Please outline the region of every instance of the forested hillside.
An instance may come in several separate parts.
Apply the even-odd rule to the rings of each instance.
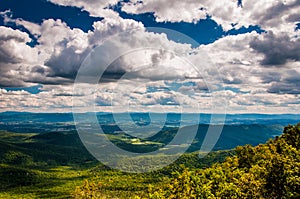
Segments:
[[[181,172],[176,172],[174,177],[162,187],[150,193],[148,198],[179,198],[183,199],[198,198],[278,198],[300,198],[300,124],[293,126],[287,126],[281,136],[269,141],[265,144],[262,144],[255,147],[248,145],[244,146],[240,146],[235,149],[236,155],[228,158],[222,163],[215,163],[212,167],[204,169],[185,169]]]

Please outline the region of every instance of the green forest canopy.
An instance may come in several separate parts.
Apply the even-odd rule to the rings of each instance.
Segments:
[[[163,187],[150,193],[149,198],[179,198],[183,199],[200,198],[300,198],[300,154],[299,150],[300,144],[300,122],[297,126],[286,126],[281,136],[269,141],[265,144],[262,144],[255,147],[248,145],[244,146],[240,146],[235,149],[236,155],[228,158],[222,163],[215,163],[212,167],[204,169],[198,169],[194,170],[186,169],[182,172],[177,172],[171,182],[167,184]]]

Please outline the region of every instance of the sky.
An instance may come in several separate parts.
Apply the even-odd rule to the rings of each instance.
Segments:
[[[0,111],[56,112],[112,112],[137,111],[150,112],[192,112],[215,113],[300,113],[300,0],[222,0],[214,1],[202,0],[122,0],[1,0],[0,6]]]

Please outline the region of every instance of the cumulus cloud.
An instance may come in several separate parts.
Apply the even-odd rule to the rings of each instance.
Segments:
[[[206,18],[208,15],[226,30],[229,30],[233,28],[232,24],[235,24],[234,28],[239,28],[243,26],[247,27],[251,25],[258,25],[267,30],[272,30],[275,32],[291,32],[295,29],[296,25],[300,21],[298,13],[300,4],[299,0],[275,1],[256,1],[252,0],[244,1],[231,1],[227,0],[213,1],[204,1],[190,0],[186,1],[176,0],[168,1],[170,0],[154,0],[150,1],[148,0],[142,1],[132,0],[123,4],[122,10],[126,12],[138,14],[143,13],[153,12],[158,22],[195,22]],[[109,9],[103,9],[110,5],[114,5],[119,1],[115,0],[107,0],[103,1],[99,0],[94,1],[90,0],[89,1],[55,0],[51,0],[51,2],[61,5],[68,6],[75,6],[83,9],[89,12],[94,16],[103,16],[106,18],[116,18],[118,15]]]
[[[172,0],[174,1],[166,0],[160,0],[142,1],[138,1],[134,0],[127,3],[122,7],[122,10],[129,13],[133,13],[137,14],[150,12],[154,12],[154,16],[156,17],[156,21],[161,22],[182,22],[182,21],[186,22],[195,23],[201,19],[206,19],[206,12],[203,10],[199,1],[191,0],[182,1],[178,0]]]
[[[69,27],[61,20],[47,19],[41,25],[19,19],[13,21],[18,25],[22,25],[37,38],[38,44],[31,48],[27,43],[31,41],[27,33],[0,26],[0,85],[9,87],[26,86],[34,84],[44,84],[42,92],[34,95],[24,91],[10,91],[0,88],[0,106],[2,110],[10,110],[17,106],[21,110],[29,109],[34,111],[65,110],[70,111],[73,105],[70,96],[74,95],[74,101],[80,111],[90,111],[90,106],[98,111],[110,111],[111,105],[125,109],[128,104],[144,107],[156,107],[161,112],[161,107],[176,108],[183,104],[189,107],[192,113],[198,106],[209,112],[209,107],[223,107],[225,98],[229,100],[229,111],[254,112],[268,111],[285,112],[296,110],[299,105],[300,84],[299,75],[299,31],[295,31],[295,23],[299,21],[299,1],[293,0],[283,1],[243,1],[240,7],[236,1],[204,1],[200,2],[192,0],[184,1],[130,1],[123,4],[123,10],[132,13],[154,12],[157,21],[177,21],[195,22],[209,15],[226,30],[233,29],[232,23],[236,23],[235,28],[252,25],[259,25],[268,32],[261,34],[254,32],[221,38],[215,42],[208,45],[203,45],[193,49],[190,44],[180,44],[169,40],[166,35],[147,31],[143,24],[134,20],[124,19],[104,8],[117,1],[87,1],[51,0],[60,5],[70,5],[80,7],[95,16],[108,16],[94,23],[93,29],[86,33],[79,29]],[[96,89],[88,82],[79,82],[82,89],[73,91],[73,82],[81,65],[90,52],[95,52],[89,60],[97,66],[86,75],[94,77],[100,69],[104,72],[103,79]]]
[[[175,22],[185,21],[186,22],[195,22],[201,19],[205,19],[208,14],[212,19],[222,26],[224,30],[228,30],[233,29],[233,23],[235,28],[239,28],[243,26],[247,27],[251,25],[258,25],[267,30],[290,32],[294,31],[296,23],[300,21],[298,15],[300,4],[300,0],[276,1],[254,1],[256,0],[238,1],[223,0],[215,1],[204,1],[190,0],[186,1],[176,0],[170,1],[166,0],[162,1],[154,0],[156,1],[141,1],[133,0],[123,4],[122,10],[131,13],[139,14],[140,13],[153,12],[156,17],[156,20],[160,22],[164,21]]]
[[[105,19],[94,24],[94,31],[90,31],[85,33],[79,29],[71,29],[65,23],[60,20],[49,19],[44,21],[37,29],[37,24],[21,22],[28,25],[28,29],[35,31],[38,35],[38,45],[31,47],[26,44],[31,41],[28,34],[18,30],[2,27],[0,39],[1,41],[0,60],[3,64],[0,70],[8,72],[2,74],[2,85],[13,86],[24,85],[28,83],[45,83],[53,84],[70,83],[76,76],[78,70],[83,61],[92,49],[96,46],[103,43],[106,39],[123,32],[128,32],[114,41],[115,43],[102,50],[102,52],[98,52],[97,57],[103,57],[113,52],[117,56],[121,56],[125,53],[137,49],[153,47],[157,49],[145,55],[143,51],[137,52],[133,55],[123,57],[110,66],[106,72],[113,74],[125,72],[131,73],[131,78],[136,78],[140,77],[158,79],[170,76],[169,78],[176,77],[183,77],[185,73],[182,67],[185,63],[181,62],[177,63],[179,59],[173,58],[172,52],[181,53],[191,48],[190,45],[178,44],[167,39],[166,35],[150,33],[146,32],[142,24],[133,20],[115,19]],[[141,63],[145,63],[147,59],[153,67],[142,70]],[[167,67],[173,65],[175,71],[170,75]],[[170,52],[161,53],[166,49],[172,51]],[[14,75],[15,79],[8,80]],[[132,56],[136,58],[132,60]],[[14,80],[18,77],[18,81]]]
[[[250,48],[249,43],[250,42],[259,35],[255,31],[250,33],[233,36],[228,36],[220,39],[212,44],[199,46],[199,48],[204,50],[215,65],[216,68],[218,68],[223,80],[227,84],[250,84],[258,82],[257,76],[260,70],[262,70],[259,63],[259,59],[263,56],[254,51]]]
[[[51,68],[53,74],[50,75],[57,76],[69,78],[74,78],[79,67],[82,61],[88,52],[89,48],[88,39],[86,33],[79,29],[70,29],[66,24],[59,20],[54,20],[50,19],[43,22],[41,26],[41,35],[38,41],[40,44],[37,48],[41,49],[41,56],[44,56],[45,62],[44,64],[50,68]]]
[[[199,47],[206,51],[218,68],[223,79],[225,87],[231,87],[235,91],[226,94],[229,98],[229,105],[230,109],[233,107],[248,107],[246,111],[254,110],[258,107],[264,106],[269,107],[273,106],[277,107],[288,106],[289,103],[296,103],[299,90],[299,65],[299,61],[297,57],[299,53],[295,53],[298,51],[297,41],[295,44],[289,36],[277,36],[276,38],[272,32],[259,35],[258,33],[252,32],[247,34],[225,37],[209,45],[204,45]],[[284,98],[288,95],[294,95],[291,100],[284,105]],[[271,98],[276,96],[277,93],[283,95],[275,99]],[[280,67],[269,67],[274,66],[280,65]],[[267,61],[274,61],[269,64]],[[279,52],[275,56],[275,52]],[[271,66],[266,66],[267,63]]]
[[[59,84],[65,81],[69,81],[52,74],[54,70],[48,66],[45,65],[48,59],[54,51],[50,49],[53,43],[49,41],[48,43],[33,47],[26,44],[31,41],[27,33],[22,32],[18,30],[14,30],[6,27],[0,26],[0,45],[1,43],[0,52],[0,61],[1,65],[0,69],[1,73],[0,81],[0,85],[5,87],[9,87],[28,86],[34,83],[40,83]],[[40,41],[44,42],[42,37]]]
[[[276,82],[275,84],[274,82],[268,90],[269,93],[284,94],[300,94],[300,88],[299,90],[300,84],[299,82],[295,83],[280,82]]]
[[[16,63],[29,62],[33,59],[33,60],[37,58],[34,55],[34,49],[33,49],[26,45],[26,43],[31,41],[31,40],[27,34],[18,30],[14,30],[6,27],[0,26],[0,62],[3,63],[12,63],[12,64]]]
[[[118,17],[118,14],[109,9],[105,9],[110,5],[113,5],[117,3],[119,1],[117,0],[75,0],[77,1],[69,0],[48,0],[51,1],[51,2],[59,5],[68,6],[73,6],[81,8],[86,11],[90,13],[91,16],[109,17],[111,18],[116,17]]]
[[[80,65],[91,49],[100,44],[106,39],[119,32],[139,28],[143,28],[142,24],[131,20],[117,20],[111,19],[103,20],[99,22],[95,22],[94,26],[95,30],[85,33],[81,30],[76,28],[72,29],[60,20],[56,20],[50,19],[46,20],[40,25],[18,19],[18,23],[22,24],[30,31],[36,34],[38,39],[38,44],[32,48],[27,43],[31,41],[28,34],[24,32],[1,26],[0,39],[1,46],[0,49],[1,76],[0,83],[3,86],[23,86],[32,83],[59,84],[64,83],[71,83],[75,77]]]
[[[4,112],[5,110],[36,111],[72,111],[72,108],[81,112],[90,111],[125,111],[129,110],[136,111],[140,111],[155,110],[159,112],[163,111],[181,111],[180,106],[186,106],[185,111],[194,112],[199,107],[201,112],[218,112],[218,108],[224,106],[224,98],[228,98],[229,102],[228,111],[236,113],[239,112],[244,113],[266,111],[270,113],[296,112],[298,97],[294,95],[287,94],[267,93],[264,91],[257,91],[256,94],[250,93],[238,93],[229,90],[219,91],[212,93],[193,93],[189,96],[182,92],[173,90],[170,86],[168,91],[158,90],[154,92],[150,93],[143,89],[135,88],[139,85],[143,85],[141,83],[125,80],[116,91],[116,83],[111,82],[107,84],[99,84],[97,90],[91,89],[91,86],[87,84],[83,93],[76,95],[73,99],[76,106],[72,107],[73,103],[69,95],[73,94],[72,85],[67,86],[49,85],[43,87],[42,92],[34,95],[24,91],[8,91],[4,89],[0,89],[0,98],[1,96],[0,106]],[[155,83],[155,86],[159,86],[168,87],[168,85],[161,81]],[[130,92],[135,89],[140,92]],[[148,86],[153,85],[150,81]],[[214,99],[212,103],[212,94]],[[112,102],[113,106],[110,106]]]
[[[130,19],[123,19],[119,17],[120,18],[114,19],[116,18],[107,18],[103,20],[94,23],[93,25],[94,31],[90,31],[88,34],[90,44],[95,46],[100,44],[104,41],[110,37],[119,33],[140,30],[145,30],[144,25],[140,22],[135,21]]]
[[[22,32],[18,30],[14,30],[6,27],[0,26],[0,73],[1,71],[0,84],[2,86],[11,86],[26,85],[26,82],[24,82],[24,79],[29,79],[26,73],[31,70],[29,66],[38,62],[38,50],[26,45],[26,43],[31,41],[27,33]]]
[[[98,47],[93,50],[87,61],[83,62],[83,68],[85,75],[98,76],[104,73],[104,78],[119,78],[124,74],[123,78],[132,79],[141,78],[154,80],[169,79],[184,78],[188,76],[197,76],[197,72],[193,69],[192,65],[180,57],[187,55],[192,49],[190,44],[180,44],[169,40],[165,34],[146,32],[143,26],[137,26],[134,28],[127,28],[128,31],[123,31],[123,27],[119,34],[116,34],[106,40]],[[91,35],[94,41],[95,35]],[[105,28],[104,29],[103,33],[107,32]]]
[[[261,64],[264,65],[282,65],[286,64],[289,60],[294,61],[300,61],[300,38],[293,38],[289,36],[290,35],[283,33],[284,34],[275,35],[272,31],[268,31],[270,32],[263,34],[260,36],[253,39],[250,43],[250,47],[257,51],[258,52],[263,54],[264,56],[263,60],[261,60]]]
[[[288,70],[286,73],[282,74],[280,81],[274,81],[268,89],[268,92],[272,93],[283,94],[300,94],[300,74],[298,71],[294,70]]]
[[[294,31],[296,21],[292,20],[287,20],[288,16],[298,12],[300,4],[299,0],[277,1],[257,1],[251,0],[243,1],[243,6],[238,8],[235,4],[235,1],[222,0],[217,2],[215,1],[204,1],[204,6],[208,8],[208,12],[217,23],[221,24],[224,29],[227,30],[232,29],[232,23],[237,25],[234,27],[238,28],[243,26],[247,27],[250,25],[258,25],[266,30],[270,30],[282,32],[283,31]]]

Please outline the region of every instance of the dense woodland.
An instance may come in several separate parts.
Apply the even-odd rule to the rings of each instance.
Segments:
[[[300,198],[300,124],[293,126],[287,126],[284,130],[283,135],[258,146],[254,147],[248,145],[244,146],[240,146],[235,149],[236,155],[228,158],[222,163],[215,164],[211,167],[204,169],[185,169],[180,172],[175,172],[174,177],[163,187],[156,190],[149,194],[149,198]]]

